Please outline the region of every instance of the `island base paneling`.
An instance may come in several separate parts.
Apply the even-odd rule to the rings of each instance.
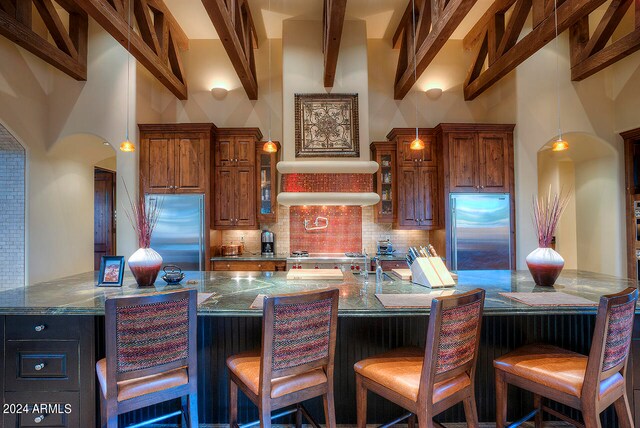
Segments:
[[[491,422],[495,420],[495,397],[493,359],[524,344],[539,342],[547,342],[586,354],[589,350],[595,319],[595,315],[511,315],[507,316],[484,316],[480,352],[478,361],[476,396],[480,421]],[[424,346],[428,318],[424,316],[401,316],[397,317],[340,317],[339,321],[335,371],[336,416],[339,424],[355,424],[355,380],[353,366],[356,361],[392,348],[404,346]],[[226,356],[260,347],[261,336],[261,317],[231,317],[199,316],[198,321],[198,388],[200,424],[207,426],[227,423],[228,417],[228,376],[225,364]],[[381,424],[403,414],[403,409],[370,393],[367,423]],[[509,420],[521,417],[532,409],[532,398],[529,393],[513,388],[509,390]],[[169,403],[130,413],[121,417],[122,426],[178,410],[178,402]],[[258,419],[257,408],[240,393],[238,413],[240,424]],[[464,422],[464,413],[461,404],[441,414],[435,419],[441,422]],[[324,422],[322,401],[318,399],[304,404],[320,424]],[[104,317],[97,317],[97,356],[104,353],[101,335],[104,327]],[[603,427],[617,427],[612,407],[603,414]],[[580,418],[580,413],[553,403],[551,406],[575,418]],[[294,419],[285,417],[276,423],[294,423]]]

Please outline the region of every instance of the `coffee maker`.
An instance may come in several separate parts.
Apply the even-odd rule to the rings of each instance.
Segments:
[[[273,256],[275,252],[275,241],[274,243],[275,238],[273,232],[267,230],[263,230],[261,234],[261,252],[262,256]]]

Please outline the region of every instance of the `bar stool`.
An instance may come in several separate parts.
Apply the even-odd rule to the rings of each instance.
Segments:
[[[463,402],[468,427],[478,427],[478,421],[474,390],[474,376],[479,345],[482,314],[485,291],[477,289],[463,294],[436,298],[432,302],[425,349],[413,348],[401,348],[359,361],[354,366],[356,373],[357,427],[362,428],[366,427],[367,391],[370,390],[406,409],[411,412],[384,426],[389,426],[409,417],[409,426],[414,426],[416,416],[419,427],[428,427],[441,426],[432,418],[457,403]]]
[[[335,427],[334,393],[333,380],[339,293],[337,289],[267,297],[264,301],[262,327],[262,346],[260,351],[243,353],[229,357],[226,362],[229,373],[229,420],[231,428],[237,427],[237,410],[238,388],[259,408],[259,423],[262,428],[271,426],[271,411],[297,404],[295,409],[277,414],[274,418],[296,412],[296,425],[301,426],[303,414],[314,426],[318,426],[299,403],[322,395],[327,428]],[[245,426],[252,426],[258,423],[250,423]]]
[[[626,391],[626,371],[638,292],[635,288],[629,288],[619,293],[601,297],[589,357],[551,345],[542,344],[526,345],[493,361],[496,374],[496,426],[502,428],[507,424],[507,388],[509,384],[531,391],[534,395],[534,411],[509,426],[517,426],[535,415],[535,428],[541,427],[543,411],[577,426],[583,426],[572,419],[542,404],[542,397],[561,403],[581,411],[586,428],[600,428],[600,413],[614,403],[620,427],[631,428],[633,423]]]
[[[118,428],[118,415],[134,410],[177,398],[182,398],[182,410],[155,419],[154,422],[182,414],[188,422],[188,428],[198,427],[197,392],[197,368],[196,329],[197,290],[189,290],[132,297],[119,297],[107,299],[105,303],[106,357],[97,362],[96,369],[100,387],[101,427]]]

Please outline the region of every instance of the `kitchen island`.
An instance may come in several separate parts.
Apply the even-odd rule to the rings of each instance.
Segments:
[[[249,307],[259,294],[269,295],[336,287],[340,289],[339,320],[336,360],[336,411],[338,424],[355,424],[354,361],[394,347],[414,345],[424,346],[429,308],[385,308],[374,294],[420,293],[440,293],[388,275],[383,283],[376,285],[374,275],[369,275],[367,284],[361,276],[346,272],[342,281],[286,280],[286,272],[188,272],[181,286],[167,286],[159,279],[155,288],[139,289],[131,277],[126,276],[123,287],[101,288],[95,286],[95,273],[87,273],[0,293],[0,314],[7,334],[2,342],[5,347],[5,402],[16,394],[10,380],[12,341],[21,338],[9,335],[19,326],[63,325],[76,326],[85,331],[79,340],[85,347],[79,358],[81,387],[95,391],[93,363],[104,355],[104,300],[110,296],[135,295],[185,287],[199,289],[198,346],[200,422],[208,424],[226,423],[227,417],[227,374],[224,361],[228,355],[259,347],[261,331],[261,310]],[[517,346],[538,341],[550,342],[583,353],[588,353],[597,306],[528,306],[499,294],[506,292],[562,292],[583,297],[596,303],[601,295],[613,293],[635,284],[623,279],[580,271],[564,271],[554,288],[536,287],[527,271],[460,271],[455,293],[482,287],[487,291],[476,385],[480,421],[494,421],[494,388],[492,360]],[[368,423],[381,423],[401,413],[399,407],[372,395]],[[519,391],[513,391],[510,419],[523,415],[532,406],[529,397]],[[170,403],[145,411],[124,415],[122,422],[126,424],[176,409],[174,404]],[[240,401],[239,416],[241,423],[256,419],[258,411],[244,399]],[[464,421],[462,409],[456,407],[439,416],[440,421]],[[311,413],[323,420],[320,400],[308,403]],[[638,316],[634,333],[634,352],[640,347]],[[86,397],[81,406],[84,413],[97,413]],[[613,412],[606,412],[605,426],[614,426]],[[35,334],[27,327],[26,340]],[[630,396],[630,401],[638,402],[638,394]]]

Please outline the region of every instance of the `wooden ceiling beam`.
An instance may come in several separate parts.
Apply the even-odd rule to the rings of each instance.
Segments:
[[[186,34],[168,8],[162,0],[147,0],[149,6],[162,14],[168,25],[171,30],[172,37],[173,37],[181,51],[185,51],[189,50],[189,39]]]
[[[572,80],[579,81],[592,75],[640,49],[640,1],[626,0],[613,0],[610,4],[592,35],[589,35],[589,22],[588,17],[572,26],[570,42],[571,52],[571,70]],[[608,44],[613,34],[629,9],[635,2],[635,28],[628,34]]]
[[[157,36],[156,28],[151,25],[148,10],[150,6],[171,22],[171,15],[164,14],[163,10],[159,5],[160,0],[154,0],[153,4],[148,5],[146,0],[112,0],[73,0],[95,20],[126,49],[150,72],[179,99],[186,100],[188,95],[186,81],[179,61],[171,60],[169,52],[166,58],[162,53],[164,49],[171,51],[172,47],[170,41],[177,33],[172,25],[168,25],[168,37],[162,41],[167,41],[168,45],[159,46],[160,42]],[[130,6],[129,1],[133,1],[134,16],[141,34],[134,31],[134,23],[129,24],[127,11]],[[174,52],[174,56],[179,56],[179,52]],[[148,0],[150,4],[152,0]]]
[[[88,16],[83,12],[79,13],[73,12],[69,14],[69,30],[65,29],[61,19],[51,0],[35,0],[36,10],[41,17],[47,30],[54,41],[55,45],[32,29],[33,15],[34,11],[32,0],[18,0],[14,3],[9,0],[2,0],[0,4],[0,34],[75,79],[83,82],[87,79],[86,49],[88,34]]]
[[[255,69],[254,42],[256,38],[248,3],[244,0],[201,0],[216,30],[249,99],[254,100],[258,99],[258,87]],[[245,20],[242,15],[247,16]]]
[[[324,88],[333,88],[343,28],[347,0],[324,0],[323,23],[323,42],[324,64]]]
[[[510,20],[518,19],[517,25],[513,25],[510,30],[504,32],[509,36],[509,42],[505,42],[503,53],[498,52],[493,62],[483,71],[476,75],[473,74],[485,63],[487,53],[480,49],[476,49],[476,55],[464,86],[465,100],[472,100],[482,93],[510,72],[545,45],[555,38],[555,23],[553,5],[553,1],[543,0],[533,0],[530,5],[522,0],[518,0],[522,3],[517,14],[512,14]],[[606,0],[566,0],[558,6],[558,32],[561,33],[600,6]],[[522,18],[530,9],[534,15],[534,29],[507,50],[507,43],[510,44],[520,36],[523,29],[526,18]],[[487,23],[491,22],[491,14],[496,15],[496,8],[490,8],[480,21]],[[476,45],[482,41],[470,33],[469,35]],[[544,18],[536,22],[536,16],[544,12]],[[489,32],[494,31],[488,23],[484,28]]]
[[[424,37],[421,43],[416,43],[417,47],[415,56],[416,61],[416,78],[421,75],[438,53],[473,6],[477,0],[450,0],[446,2],[442,0],[426,0],[421,9],[423,18],[416,16],[420,25],[416,26],[417,39]],[[401,22],[404,27],[401,49],[408,50],[407,55],[401,54],[398,64],[394,92],[394,99],[399,100],[403,99],[415,83],[414,72],[413,33],[412,23],[413,13],[408,14],[409,23]],[[427,18],[426,8],[431,8]]]

